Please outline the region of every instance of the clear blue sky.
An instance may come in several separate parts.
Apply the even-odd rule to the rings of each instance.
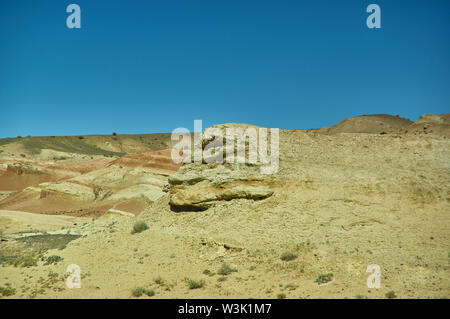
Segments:
[[[0,0],[0,137],[21,136],[169,132],[178,127],[193,129],[193,119],[202,119],[204,126],[227,122],[242,122],[269,127],[288,128],[314,128],[332,125],[350,116],[378,113],[396,114],[415,120],[423,113],[450,113],[450,1],[446,0],[337,0],[277,1],[251,0],[122,1],[80,0],[61,1],[31,0]],[[366,27],[366,6],[375,2],[381,6],[382,29],[371,30]],[[77,30],[66,28],[66,5],[76,3],[81,6],[82,28]]]

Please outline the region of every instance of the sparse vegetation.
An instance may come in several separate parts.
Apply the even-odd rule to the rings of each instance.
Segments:
[[[293,253],[288,251],[289,252],[285,252],[281,255],[280,259],[284,261],[291,261],[296,259],[297,257],[297,255]]]
[[[36,257],[32,256],[20,256],[22,257],[18,257],[9,261],[8,264],[13,265],[15,266],[13,267],[28,267],[37,266],[37,262],[38,260]]]
[[[220,282],[226,281],[227,279],[227,277],[221,276],[220,278],[219,276],[217,280]]]
[[[258,249],[254,250],[247,250],[247,255],[248,257],[252,257],[252,258],[257,256],[260,252],[260,250]]]
[[[297,286],[299,285],[292,284],[294,283],[290,283],[285,285],[284,289],[290,290],[294,290],[299,287]]]
[[[386,293],[385,296],[385,297],[389,299],[393,299],[397,297],[394,291],[390,291]]]
[[[5,286],[7,287],[0,286],[0,295],[5,296],[11,296],[15,294],[16,292],[16,290],[8,285]]]
[[[221,266],[217,273],[220,275],[228,275],[232,273],[233,272],[237,272],[237,269],[233,269],[231,266],[224,262]]]
[[[140,297],[145,294],[145,295],[150,296],[150,297],[155,295],[155,291],[151,289],[147,289],[142,287],[136,287],[138,288],[133,288],[131,292],[132,292],[132,296],[136,297]]]
[[[58,262],[63,260],[63,258],[57,255],[51,255],[53,256],[46,257],[42,257],[41,260],[45,262],[44,265],[48,265],[57,264]]]
[[[205,284],[205,282],[203,280],[197,281],[196,280],[188,279],[187,282],[189,289],[195,289],[202,288]]]
[[[286,294],[282,293],[281,293],[276,296],[278,300],[279,299],[285,299],[286,298]]]
[[[131,233],[133,234],[135,233],[139,233],[145,230],[149,229],[149,227],[146,222],[142,221],[139,221],[134,224],[133,229]]]
[[[161,286],[165,284],[165,283],[164,279],[160,276],[158,276],[158,277],[154,279],[154,282],[159,285],[161,285]]]
[[[316,282],[319,284],[323,284],[331,281],[334,275],[332,274],[334,273],[329,273],[327,274],[323,274],[319,275],[315,281]]]
[[[208,269],[205,269],[203,272],[204,275],[212,276],[215,274],[213,273]]]
[[[358,294],[354,297],[357,299],[368,299],[368,297],[360,294]]]

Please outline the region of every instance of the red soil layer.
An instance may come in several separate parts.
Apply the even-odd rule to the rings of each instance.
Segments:
[[[127,167],[144,167],[163,170],[171,172],[176,172],[181,165],[173,162],[171,156],[171,150],[167,150],[155,151],[149,152],[137,153],[124,156],[110,163],[115,164],[121,165]]]

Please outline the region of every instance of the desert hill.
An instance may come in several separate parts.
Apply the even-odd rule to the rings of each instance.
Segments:
[[[397,134],[407,133],[412,134],[431,134],[433,133],[438,136],[444,136],[449,137],[450,114],[423,114],[416,123],[408,119],[403,118],[386,114],[376,114],[374,115],[365,115],[348,118],[333,126],[319,129],[315,131],[325,134],[355,133],[388,134],[386,133]]]
[[[131,135],[123,134],[101,135],[60,136],[40,137],[31,137],[33,136],[0,139],[0,149],[7,155],[18,155],[22,154],[27,155],[35,155],[41,153],[41,150],[50,150],[62,152],[89,155],[120,156],[131,153],[160,150],[170,148],[170,134],[164,133],[162,134],[143,134]]]
[[[450,148],[448,115],[425,115],[415,123],[393,116],[375,115],[349,119],[330,128],[317,130],[280,130],[280,168],[275,175],[261,175],[256,165],[224,163],[174,165],[170,158],[170,149],[130,151],[125,155],[84,154],[45,149],[25,157],[11,155],[12,144],[2,142],[0,181],[4,197],[0,202],[0,287],[13,287],[13,298],[132,298],[136,288],[142,287],[154,293],[140,298],[382,298],[387,295],[402,298],[442,298],[450,295],[450,160]],[[82,273],[82,289],[69,289],[64,285],[68,264],[80,265]],[[381,266],[381,285],[379,289],[366,287],[367,267],[373,264]]]
[[[321,132],[329,134],[344,133],[371,133],[380,134],[397,132],[401,129],[405,128],[412,124],[413,122],[407,119],[395,116],[384,114],[377,114],[375,115],[366,115],[348,118],[333,126],[328,128],[321,129]]]

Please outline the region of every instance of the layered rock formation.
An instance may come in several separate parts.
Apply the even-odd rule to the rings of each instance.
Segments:
[[[229,124],[216,125],[206,129],[204,133],[196,135],[196,139],[201,139],[201,148],[202,158],[201,163],[184,164],[175,174],[169,177],[170,203],[172,211],[199,211],[204,210],[221,201],[229,201],[235,199],[261,200],[271,196],[274,192],[270,187],[270,177],[264,174],[264,164],[257,149],[258,145],[261,146],[258,140],[261,128],[252,125],[227,123]],[[226,156],[230,150],[234,154],[231,159]],[[190,158],[192,162],[195,156],[192,151]],[[228,128],[232,130],[231,135],[227,135]]]
[[[195,163],[183,165],[178,172],[169,178],[170,192],[170,205],[173,211],[195,211],[204,210],[210,207],[219,201],[226,201],[241,198],[255,200],[260,200],[271,196],[273,193],[269,186],[267,177],[262,175],[257,165],[239,164],[219,164],[215,163],[209,164],[200,164]]]

